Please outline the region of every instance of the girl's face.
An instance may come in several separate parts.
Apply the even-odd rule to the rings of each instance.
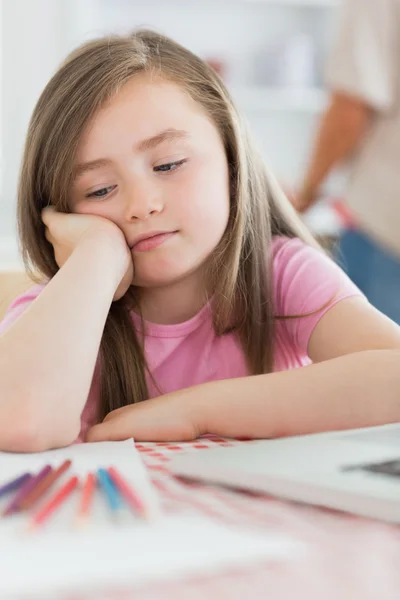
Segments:
[[[194,101],[177,85],[161,80],[151,80],[145,75],[140,74],[131,79],[106,106],[98,112],[83,135],[78,148],[74,180],[71,192],[72,208],[74,212],[101,216],[114,222],[123,232],[132,252],[135,268],[134,284],[143,287],[167,285],[197,272],[221,240],[228,221],[229,209],[229,177],[226,156],[218,131],[199,105]]]

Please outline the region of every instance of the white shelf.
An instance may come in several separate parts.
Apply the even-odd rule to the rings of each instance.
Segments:
[[[235,101],[242,109],[254,112],[277,111],[292,111],[318,113],[322,111],[326,105],[327,99],[327,95],[324,90],[316,88],[277,88],[258,86],[250,87],[229,87]]]
[[[337,7],[340,0],[241,0],[244,2],[250,4],[269,4],[287,6],[310,7]]]
[[[340,3],[341,0],[193,0],[189,1],[202,5],[206,3],[211,4],[229,5],[233,3],[240,4],[252,4],[297,7],[320,7],[324,8],[337,7]],[[81,1],[83,0],[71,0],[74,6],[74,9],[77,15],[87,10],[86,4],[90,1],[89,0]],[[147,4],[164,4],[163,0],[147,0]],[[182,3],[186,4],[188,0],[174,0],[170,4],[170,6]],[[91,6],[92,11],[96,11],[96,0],[91,0],[92,8]],[[121,3],[132,4],[132,0],[120,0]]]

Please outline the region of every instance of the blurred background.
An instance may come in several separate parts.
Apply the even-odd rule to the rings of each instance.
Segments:
[[[283,186],[290,192],[297,189],[305,167],[316,126],[327,99],[324,89],[324,63],[329,49],[339,2],[334,0],[168,0],[20,0],[1,0],[1,121],[0,138],[1,167],[0,202],[0,269],[15,269],[19,264],[15,231],[15,209],[18,174],[26,131],[33,108],[43,88],[66,54],[82,41],[109,32],[125,32],[139,26],[150,26],[173,37],[211,63],[224,79],[238,104],[247,118],[263,155]],[[339,172],[325,184],[323,202],[311,210],[306,219],[315,232],[323,236],[335,236],[340,224],[337,214],[330,207],[330,202],[341,193],[341,176]]]

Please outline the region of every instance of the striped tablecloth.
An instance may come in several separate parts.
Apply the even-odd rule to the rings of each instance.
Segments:
[[[114,589],[76,600],[125,600],[139,598],[143,600],[243,600],[247,599],[346,600],[400,600],[400,528],[370,520],[336,512],[280,501],[264,495],[258,495],[197,483],[185,483],[168,474],[168,461],[177,452],[199,452],[211,447],[236,445],[247,442],[215,438],[209,438],[187,443],[136,443],[137,447],[150,471],[153,482],[159,491],[165,511],[172,513],[190,510],[225,522],[236,523],[260,530],[279,532],[293,536],[305,543],[307,551],[298,558],[289,562],[278,561],[255,565],[246,569],[222,572],[217,575],[184,579],[171,583],[159,583],[128,589]]]

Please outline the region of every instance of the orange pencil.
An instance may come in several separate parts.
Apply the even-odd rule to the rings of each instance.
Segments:
[[[115,467],[109,467],[107,470],[112,480],[119,490],[121,494],[134,511],[139,513],[142,517],[146,518],[148,516],[147,512],[148,512],[142,500],[120,474]]]
[[[66,460],[55,470],[49,473],[24,499],[20,502],[19,507],[20,510],[26,510],[30,508],[38,499],[42,497],[45,493],[53,484],[70,466],[72,462],[71,460]]]
[[[84,520],[87,516],[92,502],[97,481],[94,473],[88,473],[83,487],[81,499],[78,511],[78,518],[80,521]]]
[[[73,491],[77,487],[79,480],[77,476],[73,476],[66,484],[64,484],[42,509],[41,509],[33,516],[30,524],[30,528],[34,528],[42,524],[46,520],[47,520],[57,507],[62,504]]]

